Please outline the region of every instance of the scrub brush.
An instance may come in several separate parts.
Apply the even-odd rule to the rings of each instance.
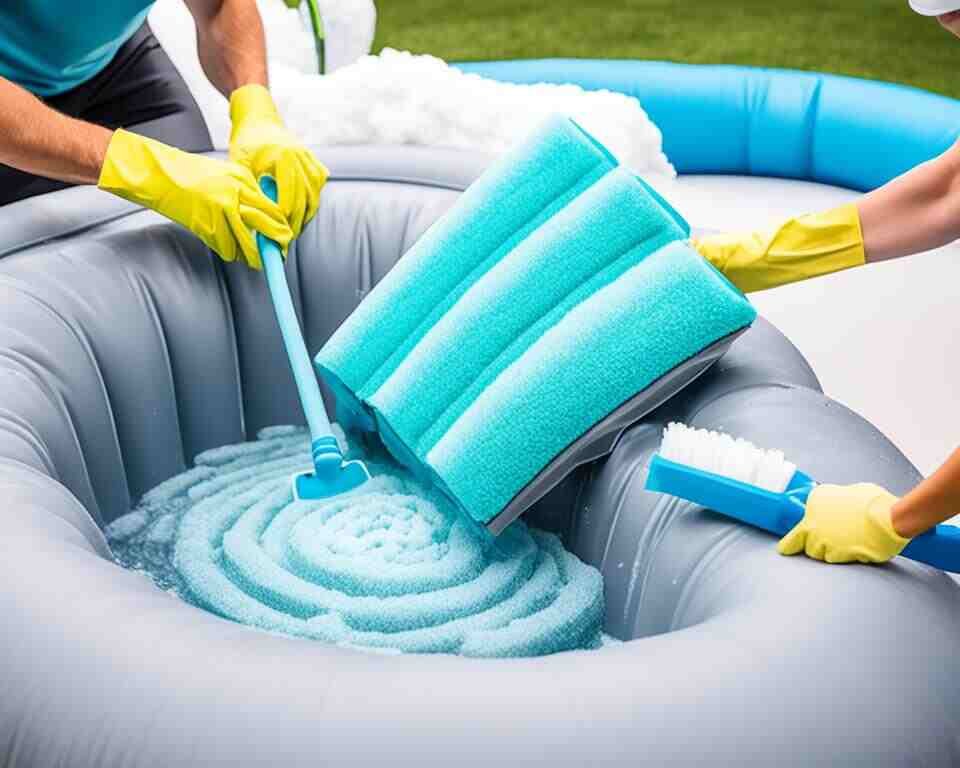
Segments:
[[[818,483],[786,459],[782,451],[762,449],[743,439],[737,439],[719,432],[693,428],[679,423],[671,423],[665,428],[659,452],[652,457],[645,486],[648,490],[660,492],[693,502],[781,537],[789,532],[803,517],[808,496]],[[912,539],[901,555],[949,572],[960,572],[960,526],[939,525]]]
[[[294,496],[298,499],[321,499],[347,492],[367,482],[371,476],[362,461],[344,461],[340,447],[332,431],[315,374],[292,303],[286,278],[281,249],[277,243],[257,232],[256,239],[274,308],[311,436],[311,451],[314,470],[294,475],[292,479]],[[277,201],[277,187],[274,178],[263,176],[260,181],[261,190],[273,201]]]

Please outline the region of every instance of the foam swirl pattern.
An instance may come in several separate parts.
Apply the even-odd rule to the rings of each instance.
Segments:
[[[455,653],[471,656],[529,656],[601,645],[603,586],[600,574],[566,551],[556,536],[515,523],[494,542],[456,514],[444,496],[419,484],[387,458],[364,456],[374,478],[352,493],[326,500],[300,501],[293,499],[290,474],[309,466],[309,440],[303,429],[276,426],[262,431],[256,441],[209,450],[197,457],[195,467],[146,493],[138,507],[109,526],[106,534],[120,563],[146,572],[161,586],[189,601],[232,620],[264,629],[327,642],[390,652]]]

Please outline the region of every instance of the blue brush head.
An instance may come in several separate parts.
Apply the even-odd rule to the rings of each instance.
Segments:
[[[293,478],[294,497],[301,500],[322,499],[349,492],[370,480],[370,474],[365,464],[361,461],[344,461],[336,439],[331,435],[313,441],[311,445],[314,471],[297,474]]]
[[[337,472],[323,478],[312,472],[304,472],[293,476],[294,492],[297,499],[306,500],[327,498],[351,491],[367,482],[371,478],[363,462],[357,461],[350,461],[342,463]]]

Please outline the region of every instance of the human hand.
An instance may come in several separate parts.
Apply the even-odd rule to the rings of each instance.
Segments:
[[[232,160],[248,168],[257,179],[264,175],[272,176],[277,183],[278,203],[296,239],[305,225],[316,213],[319,203],[320,192],[328,177],[328,171],[313,155],[283,124],[267,89],[259,85],[248,85],[235,90],[230,96],[230,110],[232,125],[229,152]]]
[[[259,231],[286,249],[294,236],[281,209],[261,192],[252,173],[239,164],[185,152],[148,138],[118,128],[111,137],[98,182],[100,188],[152,209],[189,229],[224,260],[230,262],[240,258],[256,270],[262,268],[253,230]]]
[[[804,552],[808,557],[830,563],[843,563],[855,561],[876,563],[889,560],[901,552],[910,540],[899,535],[894,528],[891,517],[891,509],[898,499],[880,486],[867,483],[850,485],[819,485],[809,494],[804,517],[778,544],[779,554],[792,555]]]

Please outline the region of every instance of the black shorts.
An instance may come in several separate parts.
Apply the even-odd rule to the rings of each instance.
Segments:
[[[66,115],[113,129],[121,127],[191,152],[208,151],[213,148],[208,130],[198,106],[175,67],[146,23],[119,50],[109,64],[95,76],[70,91],[44,99],[45,104]],[[0,205],[69,186],[69,183],[37,176],[0,164]]]

